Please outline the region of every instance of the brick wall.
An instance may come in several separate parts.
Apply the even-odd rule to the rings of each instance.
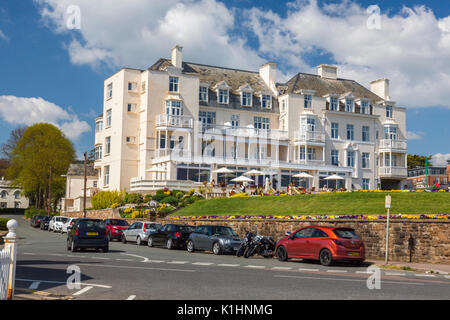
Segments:
[[[182,221],[162,219],[156,219],[160,223],[181,223],[195,226],[209,224],[226,225],[232,227],[241,238],[247,230],[270,236],[277,240],[283,237],[286,231],[293,232],[302,227],[311,225],[345,227],[353,228],[365,243],[367,259],[373,259],[384,260],[385,252],[385,246],[386,220],[317,220],[313,221],[307,220],[278,220],[262,221],[240,220],[194,220]],[[415,248],[412,261],[417,262],[450,264],[450,221],[446,220],[391,220],[389,245],[390,251],[389,260],[409,262],[408,240],[411,233],[415,241]],[[109,218],[121,218],[117,209],[87,211],[89,217],[104,219]],[[149,219],[126,219],[130,224],[136,221],[141,221]],[[70,213],[75,217],[82,217],[82,213]]]

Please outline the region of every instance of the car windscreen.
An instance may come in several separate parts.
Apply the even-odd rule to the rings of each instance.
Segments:
[[[354,230],[350,229],[334,229],[333,231],[339,238],[348,239],[358,239],[358,235],[356,234]]]
[[[110,220],[110,224],[114,226],[129,226],[128,222],[124,220]]]
[[[101,228],[105,228],[105,226],[104,221],[98,220],[83,220],[79,222],[78,227],[82,229]]]
[[[188,226],[177,226],[178,231],[183,232],[192,232],[194,231],[194,227]]]
[[[215,228],[215,234],[223,236],[237,236],[237,235],[232,228],[228,227],[222,227],[220,226]]]

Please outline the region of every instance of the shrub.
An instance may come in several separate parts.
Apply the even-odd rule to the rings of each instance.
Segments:
[[[4,218],[0,218],[0,230],[2,231],[7,230],[7,229],[6,225],[9,220],[9,219]]]
[[[173,196],[179,200],[183,197],[185,193],[183,191],[179,190],[173,190],[172,192],[172,196]]]
[[[165,198],[169,196],[163,193],[165,192],[161,193],[158,193],[158,191],[156,195],[152,197],[152,201],[153,200],[157,202],[160,202]]]
[[[46,215],[47,213],[48,212],[42,209],[37,209],[36,207],[32,206],[25,210],[24,215],[27,219],[31,218],[36,215]]]
[[[91,200],[93,209],[104,209],[111,208],[114,204],[117,207],[123,204],[124,197],[122,192],[121,191],[120,195],[118,191],[100,191],[100,192],[94,195]]]
[[[127,203],[136,204],[140,204],[144,202],[144,199],[142,195],[138,193],[129,193],[131,194],[126,194],[125,201]]]
[[[177,206],[178,204],[178,200],[173,196],[167,196],[161,200],[160,203],[165,204],[169,204],[173,206]]]
[[[144,202],[150,202],[152,199],[152,195],[148,194],[144,196]]]

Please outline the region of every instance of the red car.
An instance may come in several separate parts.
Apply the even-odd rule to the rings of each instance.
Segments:
[[[348,261],[355,265],[361,265],[365,259],[365,250],[363,242],[357,235],[353,229],[349,228],[323,227],[318,226],[307,226],[279,240],[276,245],[276,255],[280,261],[286,261],[290,258],[299,258],[304,259],[319,260],[321,264],[326,266],[330,265],[335,261]]]
[[[114,239],[120,240],[122,236],[123,231],[127,229],[128,229],[129,225],[127,221],[120,219],[108,219],[104,220],[107,233],[109,240],[111,241]]]

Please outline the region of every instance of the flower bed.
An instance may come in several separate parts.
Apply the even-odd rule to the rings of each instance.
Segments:
[[[281,216],[260,216],[254,215],[256,216],[172,216],[168,218],[171,220],[326,220],[334,220],[349,219],[356,220],[354,219],[369,220],[383,220],[387,218],[385,215],[321,215]],[[450,214],[424,214],[420,215],[404,214],[396,214],[390,215],[390,219],[399,220],[435,219],[446,220],[450,220]]]

